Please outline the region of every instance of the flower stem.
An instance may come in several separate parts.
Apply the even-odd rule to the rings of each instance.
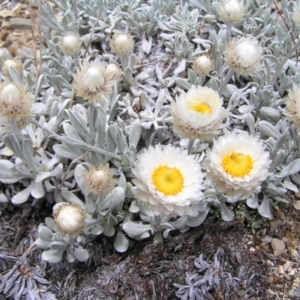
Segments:
[[[230,68],[227,73],[226,76],[223,81],[220,87],[219,94],[221,96],[222,96],[225,86],[227,85],[230,79],[234,73],[234,70]]]
[[[274,74],[270,83],[270,84],[272,87],[275,83],[277,79],[281,72],[282,68],[284,65],[288,60],[296,49],[300,46],[300,39],[298,39],[298,41],[296,43],[282,60],[280,64],[278,66]]]
[[[50,130],[44,127],[35,120],[34,119],[30,122],[38,127],[42,129],[46,132],[52,137],[59,141],[64,142],[72,146],[78,147],[84,149],[89,150],[93,152],[108,156],[116,159],[121,160],[121,156],[114,153],[109,152],[105,150],[88,144],[80,140],[79,140],[64,136],[61,136]]]

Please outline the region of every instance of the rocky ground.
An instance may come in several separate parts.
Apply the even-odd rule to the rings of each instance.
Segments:
[[[237,278],[235,287],[228,287],[225,280],[211,287],[205,299],[258,299],[300,299],[300,201],[296,195],[287,195],[290,204],[282,204],[273,209],[274,220],[270,221],[264,220],[257,214],[241,204],[235,207],[236,220],[232,222],[221,222],[217,212],[212,213],[205,223],[199,227],[182,234],[175,232],[162,244],[152,244],[151,240],[141,242],[131,241],[130,249],[122,255],[115,252],[111,240],[102,236],[88,246],[92,256],[87,263],[70,263],[64,262],[53,265],[47,264],[41,260],[42,250],[33,245],[37,237],[37,227],[51,212],[51,208],[46,205],[46,201],[38,208],[33,209],[28,205],[20,208],[9,205],[5,208],[1,207],[2,213],[0,217],[0,299],[133,299],[162,299],[177,299],[174,283],[186,285],[186,276],[198,273],[194,262],[202,254],[206,262],[212,263],[217,252],[220,263],[219,273],[214,276],[225,273]],[[23,1],[19,3],[1,2],[0,7],[0,20],[1,24],[0,39],[0,47],[6,47],[14,57],[18,55],[18,50],[24,46],[34,48],[38,35],[38,16],[36,8]],[[1,186],[0,189],[8,194],[19,186]],[[32,292],[27,292],[27,296],[20,297],[26,289]],[[31,27],[32,22],[35,26]]]

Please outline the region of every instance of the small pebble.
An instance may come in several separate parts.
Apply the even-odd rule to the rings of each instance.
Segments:
[[[274,238],[271,243],[271,245],[273,249],[273,251],[275,256],[279,256],[283,253],[285,249],[285,245],[283,241],[276,238]]]

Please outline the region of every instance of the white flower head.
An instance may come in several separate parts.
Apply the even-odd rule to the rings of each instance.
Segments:
[[[90,165],[89,167],[89,171],[86,171],[84,175],[84,185],[87,190],[88,191],[94,194],[99,195],[106,196],[115,186],[117,182],[117,180],[113,178],[114,172],[109,168],[109,164],[108,163],[104,165],[100,165],[97,169],[95,166]]]
[[[191,215],[191,204],[198,204],[202,199],[201,185],[203,176],[200,165],[197,161],[194,156],[188,155],[187,151],[183,151],[170,145],[164,146],[158,145],[155,147],[151,146],[147,149],[144,149],[138,156],[134,167],[132,171],[137,179],[133,179],[133,182],[137,188],[136,197],[143,202],[146,207],[153,210],[156,215],[162,214],[174,216]]]
[[[0,116],[4,116],[10,119],[16,120],[19,124],[22,129],[24,127],[28,124],[32,117],[31,107],[32,107],[33,98],[31,93],[26,93],[27,87],[26,85],[20,85],[16,83],[11,83],[5,80],[0,86]]]
[[[105,96],[111,94],[112,88],[117,82],[117,80],[111,78],[105,74],[105,65],[97,60],[90,62],[85,60],[78,70],[76,74],[72,74],[74,79],[73,86],[75,90],[77,95],[90,102],[98,101],[103,102],[106,100]]]
[[[75,204],[65,203],[57,203],[53,208],[53,212],[54,220],[57,226],[58,231],[64,235],[73,236],[78,236],[83,229],[85,224],[85,220],[86,216],[85,211],[81,206]]]
[[[214,141],[212,150],[207,150],[207,156],[203,164],[207,171],[207,179],[212,181],[217,190],[226,194],[232,198],[246,199],[256,193],[260,192],[262,183],[270,174],[268,171],[271,161],[269,158],[269,153],[264,150],[263,142],[256,137],[244,132],[238,133],[232,132],[226,134]]]
[[[291,90],[289,90],[288,96],[287,98],[286,105],[285,109],[283,113],[286,117],[287,120],[290,121],[294,122],[294,123],[298,130],[300,130],[300,87],[295,84],[293,84],[293,86]]]
[[[112,51],[118,55],[121,55],[128,54],[133,50],[134,46],[134,42],[133,37],[129,34],[122,32],[115,32],[109,44],[111,48]]]
[[[219,5],[218,9],[218,13],[221,20],[225,23],[237,23],[241,22],[242,18],[244,17],[245,11],[245,7],[242,2],[241,2],[237,0],[223,0]]]
[[[227,117],[228,113],[222,106],[223,102],[216,91],[207,87],[196,86],[192,86],[190,90],[186,93],[183,93],[172,102],[170,111],[172,116],[173,128],[176,133],[182,138],[201,139],[210,139],[215,135],[219,133],[219,130],[225,126],[222,122]]]
[[[195,72],[199,75],[206,75],[210,73],[213,69],[213,63],[211,59],[206,55],[203,55],[196,57],[193,62],[193,68]]]
[[[59,43],[59,45],[64,55],[69,56],[74,56],[78,54],[80,52],[81,48],[82,42],[79,37],[72,32],[69,32],[64,35],[64,36],[60,38]]]
[[[259,45],[257,40],[253,38],[247,38],[243,37],[241,38],[234,38],[230,40],[226,48],[225,57],[230,67],[239,75],[251,75],[255,72],[260,68],[260,62],[262,59],[262,54],[263,50],[261,46]]]

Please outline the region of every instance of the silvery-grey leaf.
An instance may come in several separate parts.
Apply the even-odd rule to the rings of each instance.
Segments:
[[[175,81],[177,86],[185,90],[189,90],[191,88],[191,84],[187,81],[187,79],[180,78],[176,78],[176,80]]]
[[[221,202],[220,204],[221,210],[221,217],[223,221],[232,221],[234,217],[234,215],[232,211],[227,207],[225,203]]]
[[[50,249],[53,250],[63,250],[63,251],[65,250],[67,246],[66,242],[54,241],[55,242],[51,242]]]
[[[111,237],[115,234],[115,230],[113,226],[109,224],[106,223],[102,226],[104,226],[104,230],[103,232],[105,236]]]
[[[178,74],[186,70],[186,59],[182,59],[178,65],[178,67],[174,70],[174,74]]]
[[[53,233],[48,227],[44,226],[40,226],[38,231],[38,235],[40,239],[41,238],[44,241],[51,242],[53,237]]]
[[[138,119],[131,123],[131,124],[128,130],[129,147],[132,149],[133,148],[131,147],[136,148],[137,145],[140,139],[141,133],[142,133],[142,129],[141,125],[140,120],[139,121]]]
[[[31,196],[36,199],[40,199],[40,198],[44,197],[45,193],[44,189],[43,188],[43,183],[41,182],[37,182],[39,183],[35,183],[34,186],[31,191]]]
[[[82,164],[78,164],[75,169],[74,176],[76,182],[80,189],[85,193],[84,182],[84,175],[87,171],[87,170]]]
[[[249,105],[243,105],[238,108],[240,109],[238,109],[241,114],[243,114],[248,113],[253,111],[254,107],[255,106]]]
[[[202,224],[205,220],[208,213],[210,209],[208,208],[206,208],[203,212],[199,212],[199,215],[196,217],[188,217],[188,220],[187,225],[191,227],[196,227]]]
[[[259,196],[255,195],[253,196],[248,198],[246,201],[247,206],[253,209],[255,209],[259,206],[258,197]]]
[[[103,226],[99,224],[95,224],[91,229],[91,234],[99,236],[97,235],[99,235],[104,232],[104,228]]]
[[[35,184],[33,181],[28,187],[15,195],[12,199],[12,203],[17,205],[20,204],[21,204],[27,201],[30,194],[35,185]]]
[[[139,208],[136,203],[136,201],[132,201],[130,207],[129,208],[129,212],[134,213],[138,213],[140,209]]]
[[[88,260],[89,256],[89,252],[85,249],[81,248],[75,248],[74,251],[74,255],[75,257],[78,261],[83,262],[87,260]]]
[[[45,223],[47,227],[48,227],[54,232],[58,231],[57,230],[57,227],[53,219],[54,218],[46,217],[45,219]]]
[[[82,140],[73,126],[67,123],[64,123],[63,126],[64,131],[68,137],[81,141]]]
[[[36,115],[43,115],[47,114],[47,108],[45,104],[43,103],[33,103],[32,106],[32,112]]]
[[[102,205],[100,207],[101,210],[109,209],[113,209],[114,208],[124,201],[125,197],[125,190],[121,187],[115,187],[105,198],[103,201]]]
[[[185,216],[178,218],[176,221],[172,222],[169,223],[175,228],[181,230],[185,228],[186,228],[187,224],[189,220],[189,217],[187,216]]]
[[[42,172],[38,174],[35,179],[35,182],[38,183],[44,180],[45,179],[50,177],[51,176],[51,172]]]
[[[39,248],[44,249],[48,249],[50,247],[51,243],[51,242],[46,241],[41,239],[42,238],[38,238],[35,242],[35,243]]]
[[[73,263],[76,259],[72,250],[71,252],[68,246],[66,253],[66,256],[67,260],[69,263]]]
[[[124,235],[121,230],[118,230],[115,238],[114,245],[115,250],[121,253],[125,252],[128,248],[129,246],[129,242],[128,240]]]
[[[300,192],[299,191],[298,187],[289,180],[285,179],[283,183],[284,188],[285,188],[292,191],[296,193]]]
[[[55,177],[59,177],[58,178],[62,175],[63,171],[63,165],[61,164],[59,164],[56,168],[51,171],[51,176]]]
[[[280,136],[281,135],[280,133],[273,125],[266,121],[261,121],[257,123],[259,124],[258,125],[259,129],[262,134],[268,137],[273,137],[276,141]]]
[[[57,263],[61,261],[62,259],[63,254],[64,250],[47,250],[42,253],[42,259],[50,263]]]
[[[276,174],[276,177],[282,177],[282,178],[290,175],[298,173],[300,170],[300,158],[297,159],[291,162],[286,166],[282,169],[280,173]]]
[[[124,231],[128,234],[132,236],[138,236],[150,230],[151,230],[151,226],[149,225],[138,223],[133,222],[131,221],[127,221],[122,227]]]
[[[264,217],[269,219],[269,220],[273,219],[270,208],[270,200],[268,196],[264,195],[263,201],[262,202],[258,208],[258,211],[260,215]]]
[[[64,158],[73,159],[74,159],[78,158],[81,154],[80,155],[80,150],[74,148],[72,149],[64,145],[58,144],[57,144],[53,146],[54,151],[60,156]],[[78,150],[79,152],[76,151]]]
[[[62,190],[61,193],[62,197],[67,201],[73,204],[75,204],[79,205],[84,208],[85,206],[83,202],[73,193],[69,191],[65,190]]]

